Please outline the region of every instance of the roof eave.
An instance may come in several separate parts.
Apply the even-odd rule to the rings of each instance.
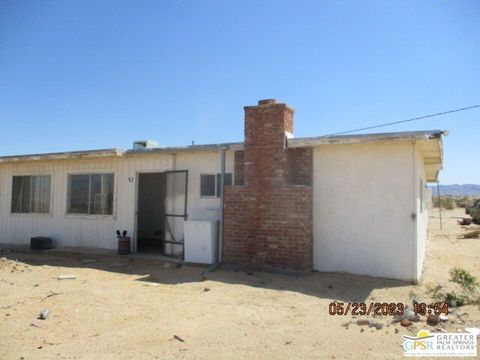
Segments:
[[[178,147],[167,147],[139,150],[107,149],[82,151],[52,153],[11,156],[0,157],[0,164],[7,163],[41,161],[51,161],[75,159],[90,159],[110,157],[131,156],[136,156],[161,153],[166,154],[172,154],[185,152],[206,151],[215,151],[227,149],[232,150],[244,150],[244,142],[237,142],[235,143],[224,143]],[[286,140],[289,148],[310,147],[331,144],[353,144],[377,142],[410,141],[440,139],[440,144],[443,131],[438,130],[427,131],[405,132],[352,135],[311,137],[299,138],[290,138]]]
[[[116,157],[124,155],[124,150],[120,149],[101,149],[99,150],[78,151],[70,152],[49,153],[41,154],[36,154],[20,155],[0,157],[0,164],[3,163],[29,162],[36,161],[53,161],[75,159],[89,159],[111,157]]]
[[[288,146],[292,148],[299,147],[310,147],[331,144],[355,144],[362,143],[381,142],[404,141],[408,141],[429,140],[441,138],[443,131],[439,130],[434,130],[430,131],[401,132],[393,133],[364,134],[356,135],[324,136],[317,137],[295,138],[291,138],[287,140]]]
[[[126,150],[124,155],[131,156],[142,155],[163,153],[167,153],[172,154],[184,152],[206,151],[225,150],[229,149],[232,150],[243,150],[243,143],[219,143],[217,144],[195,145],[180,147],[163,147],[146,149],[138,150]]]

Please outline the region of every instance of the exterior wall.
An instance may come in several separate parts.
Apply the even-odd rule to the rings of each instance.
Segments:
[[[313,148],[295,148],[293,149],[289,149],[287,153],[288,159],[288,164],[287,181],[289,184],[308,185],[312,185],[312,160]]]
[[[65,246],[115,249],[117,245],[115,229],[127,230],[130,236],[134,235],[135,227],[136,193],[137,183],[136,174],[143,172],[160,172],[170,170],[188,170],[188,211],[189,219],[211,219],[219,216],[220,208],[220,198],[200,198],[200,173],[220,173],[220,151],[204,151],[192,153],[180,153],[176,155],[154,154],[105,159],[5,164],[0,166],[0,243],[28,244],[31,236],[51,236],[57,246]],[[114,193],[114,216],[66,215],[67,193],[67,177],[69,173],[81,173],[108,172],[115,174]],[[11,214],[12,175],[52,174],[52,194],[51,213],[47,215],[33,214]],[[226,172],[233,172],[233,152],[229,151],[226,158]]]
[[[286,150],[287,164],[285,181],[289,184],[304,185],[312,185],[312,148],[294,148]],[[234,159],[234,163],[235,185],[244,185],[244,151],[235,151]]]
[[[428,205],[431,200],[431,194],[430,190],[425,188],[426,180],[423,156],[420,148],[417,144],[412,151],[414,151],[415,171],[415,180],[416,184],[414,184],[415,193],[416,221],[416,279],[414,280],[419,280],[421,276],[425,254],[428,232]]]
[[[244,151],[236,151],[234,157],[234,177],[235,179],[234,184],[237,185],[244,185]]]
[[[335,145],[320,146],[314,149],[314,208],[314,231],[313,260],[314,268],[321,271],[336,272],[347,272],[366,275],[407,280],[414,280],[415,232],[415,225],[411,218],[415,210],[413,200],[416,186],[412,187],[414,180],[413,152],[411,143],[371,143],[369,144]]]

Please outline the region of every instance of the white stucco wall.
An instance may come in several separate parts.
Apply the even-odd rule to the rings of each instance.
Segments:
[[[188,219],[209,219],[219,215],[220,202],[219,198],[200,198],[200,173],[219,173],[221,168],[220,159],[220,151],[199,151],[173,155],[165,154],[157,154],[93,160],[70,160],[51,162],[38,162],[7,164],[0,165],[0,243],[28,244],[31,236],[48,236],[53,238],[57,246],[67,246],[115,249],[117,245],[115,229],[127,230],[133,237],[135,228],[137,173],[146,172],[160,172],[168,170],[188,170]],[[69,173],[107,172],[115,174],[114,212],[112,216],[66,215],[67,196],[67,177]],[[12,175],[52,174],[52,192],[51,213],[47,215],[33,214],[11,214]],[[226,158],[226,172],[233,172],[233,151],[228,151]]]
[[[314,239],[313,260],[314,268],[321,271],[336,272],[346,272],[381,277],[409,280],[415,280],[416,276],[414,268],[416,227],[411,215],[417,211],[414,207],[414,192],[418,185],[414,178],[414,154],[412,142],[389,142],[342,145],[323,145],[314,149]]]
[[[426,183],[426,179],[424,165],[424,160],[420,146],[416,145],[414,146],[415,175],[416,183],[414,188],[415,190],[415,204],[417,217],[416,218],[417,231],[416,238],[416,247],[417,251],[416,256],[416,280],[420,279],[422,273],[427,241],[428,213],[428,204],[431,198],[431,192],[425,188]]]

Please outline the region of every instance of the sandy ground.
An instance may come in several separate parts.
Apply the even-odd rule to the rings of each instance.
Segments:
[[[403,359],[402,335],[413,335],[420,329],[457,331],[469,326],[480,326],[480,308],[472,305],[456,309],[447,322],[432,328],[425,324],[425,319],[409,328],[403,328],[397,323],[391,324],[392,316],[377,317],[373,320],[384,325],[380,330],[356,324],[357,317],[328,315],[328,306],[332,301],[395,302],[410,303],[413,296],[420,301],[429,301],[427,286],[448,284],[448,271],[458,265],[480,278],[480,239],[460,240],[455,238],[464,231],[451,216],[462,216],[463,210],[443,212],[444,230],[439,230],[438,213],[431,212],[429,241],[423,281],[417,286],[397,281],[342,274],[313,273],[302,277],[267,273],[220,270],[202,275],[206,268],[190,266],[169,269],[159,260],[133,259],[116,256],[65,254],[46,252],[39,254],[2,251],[0,263],[0,359],[7,359],[87,359],[177,359],[256,359],[287,358],[330,359]],[[46,321],[36,319],[42,309],[51,309],[51,315]],[[60,274],[76,274],[76,280],[57,280]]]

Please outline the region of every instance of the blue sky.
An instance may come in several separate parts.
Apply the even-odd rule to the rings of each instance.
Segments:
[[[134,139],[154,139],[165,145],[180,145],[240,141],[243,137],[243,106],[255,104],[261,98],[275,98],[295,107],[295,137],[315,136],[433,113],[480,103],[480,1],[120,1],[17,1],[1,0],[0,6],[0,154],[5,155],[116,147],[129,148]],[[445,140],[445,164],[440,179],[442,183],[480,183],[480,167],[478,163],[480,128],[480,109],[381,129],[385,131],[432,129],[450,129],[450,134]]]

